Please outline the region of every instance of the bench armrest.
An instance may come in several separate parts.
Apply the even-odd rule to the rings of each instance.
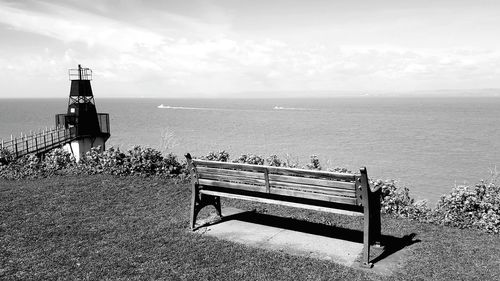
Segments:
[[[377,187],[373,188],[373,184],[371,183],[369,183],[369,186],[372,193],[373,193],[377,192],[381,189],[382,185],[378,185]]]

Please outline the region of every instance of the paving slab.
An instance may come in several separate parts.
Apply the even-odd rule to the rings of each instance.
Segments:
[[[360,266],[359,260],[362,254],[363,247],[362,243],[349,241],[345,239],[339,239],[327,236],[304,232],[266,224],[259,224],[246,219],[242,219],[244,215],[252,215],[252,213],[234,208],[223,208],[222,213],[224,217],[223,221],[218,221],[212,217],[200,221],[202,225],[205,223],[209,225],[199,227],[196,231],[201,234],[212,236],[217,238],[267,250],[279,251],[294,255],[304,256],[329,261],[356,268],[365,269]],[[370,271],[385,275],[389,275],[398,268],[402,261],[404,256],[400,251],[377,261],[376,264]],[[373,250],[376,255],[382,254],[383,250]]]
[[[197,232],[222,239],[247,245],[270,250],[277,250],[289,253],[295,255],[307,256],[325,260],[329,260],[349,266],[353,264],[362,251],[363,244],[317,235],[290,230],[272,226],[259,224],[240,220],[235,215],[245,212],[234,208],[224,208],[222,211],[224,217],[234,216],[236,219],[228,219],[215,224],[199,228]]]

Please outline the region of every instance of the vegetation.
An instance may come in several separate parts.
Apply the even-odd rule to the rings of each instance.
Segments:
[[[8,179],[41,178],[59,174],[83,174],[87,175],[104,174],[123,176],[131,175],[145,177],[173,178],[181,181],[188,178],[185,161],[178,161],[176,156],[170,153],[164,156],[159,150],[137,146],[124,152],[117,148],[110,148],[104,152],[94,149],[84,155],[78,163],[74,159],[69,153],[61,149],[55,149],[41,158],[34,155],[28,155],[16,160],[6,151],[2,151],[0,155],[0,178]],[[496,184],[495,180],[480,183],[474,186],[458,186],[453,189],[451,194],[442,196],[435,209],[430,208],[426,201],[415,201],[410,195],[409,187],[403,186],[397,186],[394,181],[375,180],[371,182],[372,187],[380,187],[382,191],[381,205],[383,213],[394,216],[429,223],[445,225],[462,228],[475,228],[491,233],[500,234],[500,185]],[[272,166],[287,167],[300,167],[296,161],[290,161],[289,157],[283,160],[276,155],[272,155],[266,158],[255,154],[244,154],[232,160],[226,151],[209,152],[203,159],[215,161],[228,161],[259,165],[267,164]],[[319,170],[323,169],[318,157],[313,155],[308,163],[301,168]],[[345,168],[328,168],[329,171],[348,172]]]
[[[221,240],[209,236],[191,232],[189,228],[190,184],[163,177],[122,176],[97,174],[87,175],[52,176],[48,178],[9,180],[0,179],[0,280],[158,280],[419,280],[497,280],[500,275],[498,260],[500,253],[500,240],[497,236],[477,231],[397,219],[390,216],[383,216],[383,236],[390,240],[389,251],[405,248],[405,255],[401,257],[393,275],[379,275],[373,271],[347,267],[327,261],[290,255],[279,251],[267,251]],[[232,206],[249,210],[255,208],[259,214],[266,213],[290,219],[294,225],[303,224],[348,229],[360,234],[363,226],[362,218],[345,216],[286,207],[223,199],[223,207]]]

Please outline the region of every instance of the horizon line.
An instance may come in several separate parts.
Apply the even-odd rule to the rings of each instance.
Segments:
[[[195,92],[190,92],[182,93],[186,96],[160,96],[156,95],[146,96],[102,96],[98,95],[100,99],[295,99],[312,98],[316,99],[335,98],[345,98],[350,97],[354,98],[371,97],[399,97],[403,98],[408,97],[494,97],[500,97],[500,88],[476,88],[474,89],[446,89],[424,90],[391,91],[373,90],[369,91],[353,90],[318,90],[266,91],[254,91],[222,92],[216,96],[205,93]],[[66,98],[67,96],[62,97],[50,96],[39,97],[37,96],[23,96],[19,97],[13,96],[0,97],[0,99],[53,99]],[[283,94],[283,96],[276,96],[270,97],[268,94]],[[267,94],[266,96],[252,96],[252,94],[256,95],[263,94]]]

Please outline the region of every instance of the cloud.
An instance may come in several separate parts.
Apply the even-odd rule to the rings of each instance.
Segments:
[[[48,12],[43,12],[34,10],[20,9],[0,2],[0,22],[9,26],[17,30],[35,33],[41,35],[57,39],[67,43],[72,42],[83,43],[90,47],[97,45],[124,51],[139,47],[150,47],[160,45],[168,38],[138,27],[93,14],[47,3],[38,3],[41,9]]]
[[[399,89],[404,90],[440,88],[444,85],[452,85],[456,88],[474,86],[474,81],[482,83],[479,87],[500,87],[497,77],[500,72],[500,53],[495,50],[468,47],[456,48],[421,48],[390,44],[341,44],[337,42],[320,40],[296,44],[270,36],[260,37],[238,32],[232,28],[230,15],[216,22],[207,23],[200,18],[193,18],[166,10],[140,12],[150,12],[154,19],[127,18],[127,14],[116,17],[106,16],[102,13],[69,6],[32,2],[29,8],[18,5],[0,2],[0,23],[15,30],[41,35],[56,40],[57,44],[44,47],[43,52],[17,55],[0,54],[0,76],[7,77],[26,75],[66,80],[65,69],[81,63],[94,69],[95,77],[106,83],[127,83],[128,91],[139,90],[129,85],[147,86],[150,91],[163,92],[167,90],[211,93],[249,91],[330,90],[376,90]]]

